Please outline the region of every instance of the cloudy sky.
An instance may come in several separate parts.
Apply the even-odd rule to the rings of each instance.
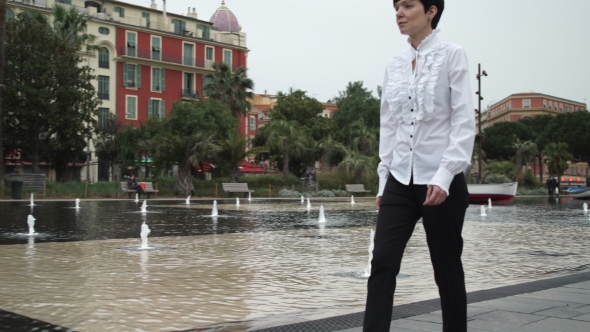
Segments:
[[[256,93],[286,91],[291,87],[304,90],[321,101],[326,101],[345,89],[348,82],[361,81],[373,91],[382,83],[385,65],[391,56],[407,48],[406,37],[400,35],[396,25],[392,0],[226,0],[226,4],[237,17],[248,37],[249,58],[249,74],[254,81]],[[459,44],[466,50],[471,65],[473,92],[477,90],[476,71],[479,62],[489,75],[482,80],[483,107],[490,103],[496,102],[513,93],[533,91],[582,102],[590,97],[590,0],[448,0],[439,26],[441,39]],[[174,13],[186,13],[188,6],[195,7],[200,19],[208,20],[220,5],[222,0],[205,0],[191,1],[167,0],[167,10]],[[135,4],[149,6],[149,0],[125,0]],[[163,1],[156,0],[160,10]]]

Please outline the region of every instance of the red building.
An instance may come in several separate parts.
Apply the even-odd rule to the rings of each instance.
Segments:
[[[204,76],[213,72],[212,65],[217,62],[225,62],[235,71],[239,67],[246,67],[246,57],[248,50],[246,46],[246,38],[235,16],[223,3],[209,21],[198,20],[195,12],[184,15],[166,14],[161,11],[140,6],[125,4],[126,14],[132,18],[135,11],[141,12],[142,18],[137,25],[118,24],[116,30],[117,71],[116,85],[116,116],[123,122],[136,127],[150,117],[166,117],[173,103],[180,100],[191,100],[202,96],[203,86],[206,82]]]

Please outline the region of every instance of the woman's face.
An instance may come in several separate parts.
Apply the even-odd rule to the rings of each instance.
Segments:
[[[431,30],[431,20],[436,14],[436,10],[433,6],[426,14],[423,5],[420,0],[401,0],[394,4],[396,11],[396,20],[401,34],[410,36],[410,37],[421,34],[426,30]]]

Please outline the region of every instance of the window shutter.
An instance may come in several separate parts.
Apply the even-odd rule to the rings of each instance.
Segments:
[[[121,17],[125,17],[125,12],[124,8],[121,7],[120,10],[120,15]]]
[[[160,83],[160,87],[161,91],[165,91],[165,83],[166,69],[162,68],[161,70],[160,77],[161,82]]]
[[[165,100],[161,100],[160,103],[160,112],[159,116],[161,120],[162,119],[165,117]]]
[[[152,68],[152,80],[151,85],[152,83],[152,90],[157,91],[159,90],[156,88],[158,85],[157,79],[157,75],[156,74],[158,69],[156,68]]]
[[[152,99],[148,99],[148,118],[152,117],[153,115],[153,110]]]
[[[183,33],[184,33],[184,32],[186,29],[186,22],[184,21],[180,21],[181,23],[181,31],[179,32]]]
[[[127,86],[127,81],[128,77],[127,72],[127,64],[125,63],[123,63],[123,86]]]
[[[136,78],[136,86],[137,88],[141,88],[141,65],[135,65],[136,67],[136,74],[135,72]]]

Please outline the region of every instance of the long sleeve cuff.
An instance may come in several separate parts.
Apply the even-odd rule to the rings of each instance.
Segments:
[[[387,182],[387,178],[380,178],[379,181],[379,190],[377,196],[377,197],[382,196],[383,196],[384,189]]]
[[[429,185],[435,185],[439,187],[444,191],[445,191],[446,195],[449,196],[449,188],[451,183],[454,178],[454,175],[447,170],[443,168],[439,168],[437,172],[429,183]]]

